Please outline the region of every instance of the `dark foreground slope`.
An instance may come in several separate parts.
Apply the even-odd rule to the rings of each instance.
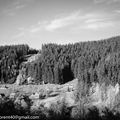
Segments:
[[[105,84],[94,83],[86,90],[88,91],[85,95],[85,87],[86,85],[82,82],[79,83],[78,79],[74,79],[74,80],[65,84],[59,85],[55,84],[33,85],[14,85],[16,84],[2,85],[0,87],[0,116],[16,116],[16,114],[19,118],[26,117],[33,117],[37,119],[44,120],[75,120],[119,120],[120,118],[120,98],[119,83],[114,86],[111,85],[105,86]],[[80,87],[80,92],[79,89],[76,88]]]

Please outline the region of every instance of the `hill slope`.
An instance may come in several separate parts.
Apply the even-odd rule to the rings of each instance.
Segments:
[[[22,68],[26,68],[22,70],[27,80],[30,76],[36,83],[46,83],[50,83],[63,84],[76,78],[83,79],[87,82],[89,83],[94,82],[101,82],[106,81],[106,83],[111,83],[113,84],[118,82],[119,84],[120,74],[119,65],[120,65],[119,61],[120,57],[120,37],[118,36],[119,37],[115,37],[104,40],[99,41],[87,42],[82,42],[73,44],[63,45],[51,44],[43,45],[40,55],[37,60],[29,62],[26,63],[28,64],[22,64],[21,70]]]

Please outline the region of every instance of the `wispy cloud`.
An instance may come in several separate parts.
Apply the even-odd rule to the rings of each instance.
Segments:
[[[24,5],[18,5],[12,8],[10,8],[4,9],[3,14],[9,16],[14,16],[16,13],[16,11],[20,10],[26,6]]]
[[[114,23],[112,22],[92,22],[87,24],[83,27],[86,29],[99,30],[102,28],[106,28],[114,26]]]
[[[86,29],[99,30],[102,28],[106,28],[111,27],[115,25],[114,21],[113,21],[109,18],[105,18],[104,15],[100,17],[91,18],[93,17],[89,17],[85,20],[84,24],[85,23],[83,27],[84,28]]]
[[[46,30],[51,31],[53,31],[60,28],[66,27],[66,26],[74,24],[75,22],[81,19],[81,16],[78,15],[80,15],[80,11],[76,11],[78,12],[75,12],[69,15],[63,17],[57,18],[51,21],[50,22],[47,26],[46,24],[46,28],[45,26]]]
[[[34,27],[36,28],[33,28],[29,31],[32,33],[34,33],[40,31],[42,29],[39,27]]]
[[[49,20],[42,21],[38,21],[38,23],[32,25],[26,28],[22,27],[18,28],[19,32],[18,33],[15,37],[29,36],[33,36],[38,35],[36,34],[44,31],[45,33],[46,31],[49,32],[55,32],[56,30],[63,29],[64,31],[64,28],[71,30],[74,30],[75,26],[77,29],[92,30],[100,30],[104,28],[107,28],[115,26],[115,21],[110,18],[110,16],[108,14],[95,12],[93,13],[89,12],[91,13],[84,13],[79,11],[75,11],[77,12],[74,12],[70,14],[66,14],[66,15],[61,17],[57,17],[54,19],[49,21]]]
[[[94,3],[98,4],[101,3],[107,3],[108,4],[113,3],[120,2],[120,0],[94,0]]]
[[[120,14],[120,10],[115,10],[115,14],[116,13]]]
[[[19,5],[15,6],[15,8],[16,10],[24,8],[26,5]]]
[[[102,3],[107,1],[105,0],[94,0],[94,3],[98,4],[96,3]]]
[[[92,29],[96,30],[101,28],[105,28],[109,27],[114,26],[114,22],[111,20],[112,19],[108,17],[110,16],[103,13],[96,13],[98,12],[90,13],[83,13],[79,11],[77,11],[75,12],[70,14],[64,17],[58,18],[55,19],[50,22],[50,23],[45,26],[46,30],[50,31],[54,31],[61,28],[68,27],[74,27],[75,29],[75,25],[77,28],[78,26],[82,29],[83,28],[88,29]]]
[[[42,21],[44,22],[38,22],[37,24],[31,25],[28,27],[21,27],[17,28],[17,32],[13,37],[13,39],[18,38],[29,36],[35,35],[37,33],[44,29],[45,25],[46,25],[46,21]]]
[[[47,21],[44,21],[40,22],[40,21],[36,24],[29,27],[31,28],[28,28],[28,31],[32,33],[34,33],[39,32],[39,31],[44,29],[46,27],[47,23]]]
[[[26,7],[28,5],[22,2],[20,1],[22,0],[16,0],[16,1],[12,3],[8,6],[5,8],[4,8],[2,13],[4,14],[2,15],[13,16],[17,13],[16,12]]]
[[[83,18],[80,14],[80,11],[77,11],[72,13],[62,17],[58,17],[54,19],[49,21],[49,20],[42,21],[38,21],[38,23],[30,26],[26,28],[21,27],[17,29],[20,31],[25,33],[29,33],[31,34],[39,32],[45,30],[43,31],[47,31],[51,32],[49,31],[54,31],[61,28],[67,27],[71,25],[73,25],[81,21]]]
[[[26,34],[23,32],[21,32],[17,34],[12,37],[14,39],[19,38],[24,36]]]
[[[91,19],[87,19],[85,22],[85,23],[89,23],[100,22],[104,21],[104,19],[92,18]]]

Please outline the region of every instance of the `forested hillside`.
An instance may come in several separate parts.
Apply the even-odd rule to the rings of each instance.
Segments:
[[[119,37],[115,37],[104,40],[99,41],[87,42],[82,42],[74,44],[63,45],[51,44],[47,44],[42,46],[41,55],[41,57],[36,61],[31,64],[27,64],[26,67],[26,76],[32,76],[35,80],[40,81],[44,81],[50,83],[64,83],[73,79],[74,78],[78,78],[87,82],[99,82],[106,81],[106,83],[110,83],[119,82],[120,76],[120,37],[118,36]]]
[[[89,42],[83,42],[72,44],[64,45],[50,44],[46,44],[42,46],[41,52],[39,52],[40,56],[37,60],[30,62],[26,64],[20,64],[23,62],[24,56],[37,53],[37,50],[30,50],[29,46],[27,45],[5,46],[1,46],[0,49],[0,74],[1,82],[4,83],[14,83],[20,68],[25,68],[24,75],[25,73],[26,78],[31,77],[37,82],[39,82],[43,81],[46,83],[58,83],[60,84],[65,83],[75,78],[79,78],[79,79],[89,83],[94,82],[100,82],[104,81],[107,83],[113,83],[113,84],[117,82],[119,83],[120,75],[120,37],[118,36],[119,37],[115,37],[104,40]]]
[[[21,62],[23,62],[24,56],[29,54],[33,54],[37,53],[37,51],[33,49],[30,49],[28,45],[12,45],[10,46],[1,46],[0,49],[0,82],[3,83],[14,83],[18,74],[19,74],[19,70]]]
[[[84,42],[73,44],[64,45],[50,44],[43,45],[41,50],[39,51],[32,49],[27,45],[3,46],[0,47],[0,77],[1,83],[16,83],[14,84],[4,84],[0,85],[0,105],[1,115],[37,115],[41,118],[52,119],[59,119],[88,120],[94,120],[98,119],[102,120],[113,119],[120,119],[120,36],[104,40],[89,42]],[[44,84],[40,85],[39,83],[45,83],[56,83],[54,84]],[[29,82],[30,79],[34,82]]]

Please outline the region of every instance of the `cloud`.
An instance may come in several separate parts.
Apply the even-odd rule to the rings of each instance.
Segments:
[[[46,21],[42,21],[41,23],[40,20],[37,24],[31,25],[30,26],[26,28],[27,27],[21,27],[17,28],[17,29],[16,33],[17,32],[13,37],[13,39],[24,37],[37,35],[34,33],[37,33],[44,29],[45,25],[46,25]]]
[[[16,10],[24,8],[26,5],[19,5],[15,6],[15,8]]]
[[[107,14],[108,15],[101,13],[96,13],[92,14],[89,14],[85,15],[84,19],[83,22],[84,20],[82,27],[82,28],[90,30],[90,29],[93,30],[100,30],[102,28],[107,28],[113,26],[114,26],[114,20],[112,20],[112,18]]]
[[[85,23],[83,27],[83,28],[87,29],[98,30],[102,28],[107,28],[113,26],[114,26],[114,21],[112,20],[113,19],[108,16],[103,14],[102,15],[98,14],[100,15],[95,15],[92,17],[87,17],[84,22]]]
[[[114,26],[114,23],[110,22],[95,22],[87,24],[83,27],[86,29],[98,30],[102,28],[106,28]]]
[[[112,3],[120,2],[120,0],[94,0],[94,3],[98,4],[101,3],[111,4]]]
[[[79,26],[81,28],[90,29],[94,29],[105,28],[109,27],[113,25],[113,21],[112,23],[109,19],[109,16],[105,15],[105,12],[104,14],[102,13],[81,13],[80,11],[76,11],[76,12],[70,14],[64,17],[57,18],[53,20],[48,24],[45,27],[46,30],[50,31],[54,31],[61,28],[68,27],[74,28]]]
[[[94,0],[94,3],[101,3],[106,2],[106,0]]]
[[[20,6],[16,6],[13,8],[8,8],[3,10],[3,14],[9,16],[14,16],[18,10],[19,10],[25,7],[25,5],[18,5]]]
[[[39,21],[38,23],[29,27],[28,30],[29,32],[34,33],[38,32],[44,29],[45,29],[46,26],[48,22],[46,21]]]
[[[80,11],[76,11],[78,12],[75,12],[69,15],[63,17],[57,18],[53,20],[48,24],[46,25],[45,29],[49,31],[53,31],[57,29],[61,28],[74,24],[76,21],[81,19],[80,15]]]
[[[120,14],[120,10],[115,10],[115,14],[116,13]]]
[[[74,12],[70,14],[67,14],[61,17],[60,16],[55,18],[56,19],[49,20],[39,21],[36,23],[26,28],[22,27],[18,28],[19,32],[18,33],[15,37],[23,37],[23,36],[27,38],[28,36],[30,37],[39,35],[42,32],[55,32],[55,31],[60,29],[65,30],[64,28],[65,28],[73,32],[78,31],[78,29],[89,30],[100,30],[104,28],[114,27],[113,26],[115,25],[115,21],[110,17],[112,16],[109,16],[109,14],[94,12],[85,13],[78,11]]]
[[[26,34],[23,32],[21,32],[17,34],[12,37],[14,39],[19,38],[24,36]]]
[[[34,28],[29,31],[32,33],[34,33],[40,31],[40,30],[39,26],[38,28]]]
[[[19,2],[22,0],[17,0],[13,2],[11,2],[11,4],[7,6],[7,7],[3,9],[2,13],[4,14],[2,15],[13,16],[14,16],[14,15],[18,13],[16,12],[26,7],[28,5],[22,2]]]

